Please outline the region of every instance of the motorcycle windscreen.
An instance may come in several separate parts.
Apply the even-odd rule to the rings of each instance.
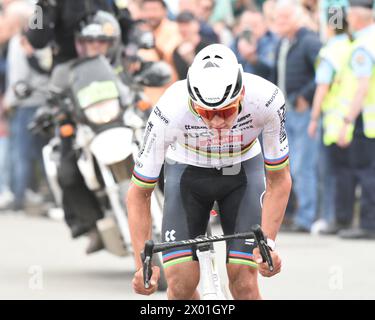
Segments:
[[[101,56],[93,58],[89,58],[81,60],[74,64],[71,69],[71,75],[70,79],[71,89],[74,98],[78,105],[83,109],[102,103],[109,100],[119,100],[120,94],[116,82],[118,78],[110,64],[105,57]]]

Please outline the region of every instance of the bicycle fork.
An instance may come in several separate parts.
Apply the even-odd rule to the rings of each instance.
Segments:
[[[222,290],[221,283],[215,260],[215,251],[210,249],[210,245],[198,245],[196,252],[199,261],[200,273],[200,285],[202,297],[203,300],[227,300]]]

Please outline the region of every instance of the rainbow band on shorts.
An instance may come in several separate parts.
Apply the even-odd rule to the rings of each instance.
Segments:
[[[231,264],[238,264],[252,266],[250,267],[256,268],[259,266],[258,265],[253,259],[253,254],[237,251],[229,251],[228,259],[228,263]]]
[[[164,268],[175,265],[181,263],[191,261],[193,261],[192,252],[191,248],[186,250],[182,250],[170,252],[166,254],[163,254],[163,262]]]
[[[265,166],[266,170],[271,171],[277,171],[282,169],[288,166],[289,164],[289,153],[281,158],[275,159],[265,159]]]

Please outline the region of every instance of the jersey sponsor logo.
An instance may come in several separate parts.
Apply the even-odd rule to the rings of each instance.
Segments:
[[[155,115],[161,119],[166,125],[168,125],[170,121],[169,120],[169,119],[165,117],[158,107],[156,106],[154,110]]]
[[[207,127],[205,126],[197,126],[185,125],[185,129],[188,130],[194,130],[203,129],[207,129]]]
[[[289,147],[287,144],[286,146],[280,149],[280,152],[285,152]]]
[[[271,97],[267,102],[265,106],[268,107],[273,103],[275,99],[279,92],[279,91],[278,87],[274,92]]]
[[[252,123],[253,121],[253,119],[248,119],[252,116],[251,114],[247,114],[239,119],[238,120],[236,125],[232,127],[234,128],[232,129],[237,129],[237,128],[242,131],[247,129],[254,128],[253,125],[248,126],[244,128],[243,127],[247,125]]]
[[[279,140],[280,144],[284,142],[285,141],[287,137],[285,125],[286,119],[286,108],[285,104],[277,111],[280,121],[280,129]]]
[[[248,129],[253,129],[254,127],[255,126],[251,125],[249,126],[248,126],[240,128],[241,131],[250,130]]]
[[[154,125],[150,120],[147,125],[143,141],[143,144],[141,149],[139,153],[138,152],[138,157],[141,157],[143,154],[145,150],[150,134],[154,126]]]
[[[243,123],[239,124],[239,127],[243,127],[244,126],[252,123],[253,121],[253,119],[251,119]]]
[[[197,138],[195,139],[204,138],[210,138],[215,136],[213,132],[209,131],[203,131],[199,132],[196,132],[184,133],[184,137],[187,138]]]
[[[216,137],[212,139],[210,139],[199,141],[199,146],[202,147],[221,147],[229,145],[228,147],[233,147],[237,145],[241,145],[241,144],[243,140],[243,135],[241,134],[239,135],[232,135],[221,137]]]
[[[247,118],[251,117],[251,114],[248,114],[244,116],[239,119],[238,119],[237,123],[239,123],[243,121],[249,119]]]
[[[156,140],[156,134],[153,134],[151,139],[148,145],[147,149],[146,154],[150,154],[151,150],[153,145]]]

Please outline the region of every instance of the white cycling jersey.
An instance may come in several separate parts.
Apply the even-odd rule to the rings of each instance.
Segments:
[[[288,142],[285,127],[285,100],[281,90],[270,82],[260,77],[244,72],[243,80],[245,94],[238,117],[230,130],[219,130],[209,129],[192,107],[188,93],[186,80],[179,81],[172,85],[164,94],[153,109],[145,129],[144,140],[136,161],[132,181],[139,186],[146,188],[153,188],[157,182],[164,160],[187,164],[200,167],[215,168],[231,167],[256,156],[262,152],[258,137],[262,133],[263,148],[266,170],[281,170],[289,164],[288,150]]]

